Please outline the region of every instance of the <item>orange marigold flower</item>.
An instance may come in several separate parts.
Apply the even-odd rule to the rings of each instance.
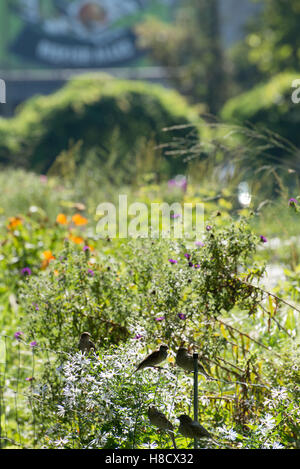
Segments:
[[[48,266],[49,264],[49,260],[48,262],[45,258],[42,262],[41,267],[42,270],[46,269]]]
[[[49,265],[51,260],[55,260],[55,258],[50,250],[46,250],[48,251],[44,251],[43,254],[44,258],[42,262],[41,269],[46,269]]]
[[[71,234],[69,235],[69,239],[75,243],[76,244],[80,244],[84,243],[84,239],[78,236],[75,236]]]
[[[68,222],[67,218],[65,214],[60,213],[60,214],[57,215],[56,222],[62,225],[64,225],[68,224]]]
[[[73,223],[77,226],[79,226],[86,225],[88,222],[88,220],[84,217],[81,215],[77,213],[78,214],[73,215],[72,218]]]
[[[9,218],[9,222],[7,226],[9,230],[15,229],[17,226],[22,225],[22,221],[21,217],[15,216],[17,217],[13,217]]]
[[[51,251],[49,250],[43,252],[44,259],[50,262],[50,261],[55,259],[55,257],[53,256]]]

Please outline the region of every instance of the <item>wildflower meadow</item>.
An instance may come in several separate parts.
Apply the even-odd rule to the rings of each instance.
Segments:
[[[298,334],[300,309],[298,304],[297,255],[292,233],[277,242],[275,216],[286,217],[290,222],[298,223],[298,198],[279,199],[274,207],[263,208],[258,214],[250,208],[234,210],[234,197],[224,188],[222,197],[214,197],[211,191],[205,212],[205,224],[201,240],[168,237],[104,238],[97,233],[96,201],[90,208],[86,199],[78,199],[78,179],[60,188],[60,179],[10,172],[17,183],[2,214],[1,270],[1,447],[80,449],[89,448],[125,449],[174,448],[170,434],[151,425],[146,413],[152,404],[173,423],[176,448],[186,449],[194,446],[193,439],[186,438],[178,432],[178,415],[193,415],[193,372],[187,372],[175,364],[178,347],[185,345],[191,353],[196,350],[208,377],[199,373],[199,420],[213,436],[213,440],[199,440],[199,447],[241,449],[298,448],[299,414],[299,357]],[[159,195],[177,200],[205,200],[207,191],[191,184],[187,189],[175,189],[169,185],[141,187],[139,198],[147,204]],[[135,371],[139,363],[162,343],[168,345],[168,356],[159,366]],[[79,345],[80,334],[87,330],[96,347],[88,352],[81,351]],[[280,262],[285,267],[277,281],[270,284],[270,270]],[[170,217],[171,229],[182,220]],[[24,206],[28,190],[33,205]],[[105,194],[97,188],[95,194],[103,198]],[[24,200],[19,198],[19,190],[23,190]]]
[[[238,456],[240,450],[300,450],[300,66],[300,0],[9,0],[0,2],[0,450],[96,450],[97,463],[130,465],[184,463],[203,464],[202,451],[226,450]]]

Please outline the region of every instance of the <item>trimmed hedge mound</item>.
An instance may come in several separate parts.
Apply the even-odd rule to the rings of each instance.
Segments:
[[[21,106],[14,117],[10,119],[0,119],[0,161],[7,163],[15,163],[45,173],[51,166],[57,156],[78,142],[82,141],[80,150],[82,158],[90,149],[95,149],[104,162],[113,150],[117,155],[114,163],[135,165],[137,152],[142,152],[143,142],[154,145],[169,142],[172,137],[172,132],[164,132],[163,128],[190,123],[198,118],[196,111],[187,105],[185,99],[176,92],[157,85],[136,81],[119,80],[103,74],[89,74],[72,80],[57,92],[48,96],[39,96],[32,98]],[[159,169],[171,174],[183,168],[184,161],[163,157]],[[184,129],[175,132],[183,136]]]
[[[292,100],[292,93],[296,90],[292,88],[292,84],[295,80],[300,78],[300,73],[283,73],[276,76],[267,83],[259,85],[250,91],[242,94],[233,98],[226,103],[221,113],[221,117],[224,121],[241,125],[250,123],[258,129],[267,129],[278,134],[294,144],[295,146],[300,147],[300,134],[299,130],[300,124],[300,104],[295,104]]]

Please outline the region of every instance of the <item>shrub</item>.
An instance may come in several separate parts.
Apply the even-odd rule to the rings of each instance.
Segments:
[[[92,253],[75,250],[68,244],[63,252],[55,256],[57,260],[51,262],[50,271],[30,278],[23,284],[22,303],[25,312],[24,321],[31,338],[40,341],[49,348],[68,351],[76,349],[80,333],[87,329],[101,344],[104,337],[109,336],[113,343],[128,337],[127,326],[131,323],[144,327],[152,341],[166,340],[176,347],[183,338],[189,341],[205,339],[207,352],[212,355],[224,347],[223,336],[211,338],[219,327],[217,319],[220,314],[237,308],[255,315],[262,294],[240,282],[236,276],[238,269],[250,278],[260,278],[264,269],[250,268],[251,255],[255,252],[257,239],[243,222],[224,229],[216,228],[206,232],[205,247],[188,247],[183,243],[176,243],[166,240],[133,240],[119,247],[117,256],[103,253]],[[200,324],[207,324],[200,333]]]
[[[171,420],[175,423],[174,409],[172,405],[176,394],[176,376],[173,370],[166,368],[162,371],[154,370],[133,374],[137,362],[144,357],[142,350],[143,346],[138,340],[132,340],[125,346],[113,347],[108,351],[97,352],[97,357],[85,356],[80,353],[76,353],[68,358],[60,368],[61,392],[53,397],[50,387],[43,394],[43,400],[37,400],[36,417],[41,416],[44,422],[47,421],[46,430],[43,436],[44,447],[53,448],[89,449],[122,448],[137,448],[146,447],[154,441],[163,440],[163,444],[171,447],[172,443],[168,435],[157,436],[157,429],[151,426],[147,416],[148,407],[154,403],[164,412],[172,414]],[[190,400],[188,394],[180,399],[181,405]],[[48,414],[49,420],[45,419]]]
[[[299,74],[286,72],[277,75],[268,82],[264,84],[260,84],[251,90],[235,97],[229,100],[225,105],[221,113],[221,117],[224,121],[237,124],[241,126],[254,126],[257,131],[261,131],[264,135],[265,139],[257,140],[261,145],[260,154],[256,154],[252,163],[257,166],[270,162],[277,165],[288,164],[297,165],[295,158],[296,148],[292,148],[292,143],[296,147],[300,147],[300,139],[298,130],[300,122],[300,106],[292,102],[292,94],[294,90],[291,85],[295,79],[299,79]],[[264,130],[267,122],[268,131]],[[283,139],[277,138],[275,134],[277,134]],[[244,137],[248,137],[246,131]]]
[[[58,155],[81,141],[79,156],[82,160],[88,151],[95,150],[103,164],[111,157],[115,168],[126,167],[126,163],[135,166],[137,157],[145,158],[145,143],[152,148],[159,143],[164,143],[173,137],[170,133],[162,132],[164,128],[180,124],[186,124],[197,118],[197,114],[177,92],[153,84],[115,79],[106,75],[89,75],[71,80],[66,86],[49,96],[38,96],[32,98],[22,105],[14,118],[8,120],[0,119],[0,133],[2,137],[0,149],[0,161],[7,162],[11,160],[43,172],[49,169]],[[175,173],[184,167],[183,161],[166,159],[156,161],[156,169]]]
[[[202,243],[196,245],[176,240],[98,241],[93,252],[71,249],[68,243],[60,255],[56,253],[48,268],[35,275],[24,277],[22,294],[18,296],[22,318],[19,341],[31,348],[33,363],[28,394],[30,404],[34,407],[33,415],[38,444],[53,448],[121,448],[153,446],[171,447],[167,434],[159,439],[146,418],[147,407],[153,402],[175,422],[175,416],[191,412],[191,377],[175,365],[175,353],[182,342],[198,351],[201,362],[213,379],[199,378],[199,419],[216,437],[217,445],[252,448],[273,447],[294,447],[297,440],[298,398],[298,364],[284,380],[283,370],[289,360],[300,360],[288,350],[285,358],[279,354],[287,338],[292,342],[297,330],[296,318],[292,322],[288,312],[292,308],[288,303],[260,288],[258,283],[265,270],[252,261],[258,245],[264,246],[265,236],[256,237],[244,221],[226,222],[217,215],[207,226]],[[132,374],[137,363],[163,340],[169,346],[168,357],[161,372],[150,370]],[[78,340],[81,331],[89,331],[97,347],[95,355],[83,356],[78,350]],[[275,396],[281,396],[280,406],[274,407]],[[179,447],[193,444],[180,438]]]

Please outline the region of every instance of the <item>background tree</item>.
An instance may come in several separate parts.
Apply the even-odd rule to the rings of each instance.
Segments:
[[[205,103],[207,112],[216,114],[221,107],[225,100],[225,85],[224,60],[220,36],[219,0],[187,0],[180,3],[176,15],[175,21],[171,24],[153,18],[149,18],[137,27],[140,46],[149,49],[154,60],[166,68],[171,81],[181,93],[187,96],[191,102]]]
[[[261,12],[257,17],[250,19],[247,28],[247,33],[246,38],[235,46],[232,51],[232,55],[235,72],[235,81],[242,90],[248,89],[257,85],[259,81],[266,80],[275,76],[273,75],[287,71],[298,71],[300,63],[300,36],[299,32],[300,16],[300,4],[299,0],[258,0],[262,7]]]

